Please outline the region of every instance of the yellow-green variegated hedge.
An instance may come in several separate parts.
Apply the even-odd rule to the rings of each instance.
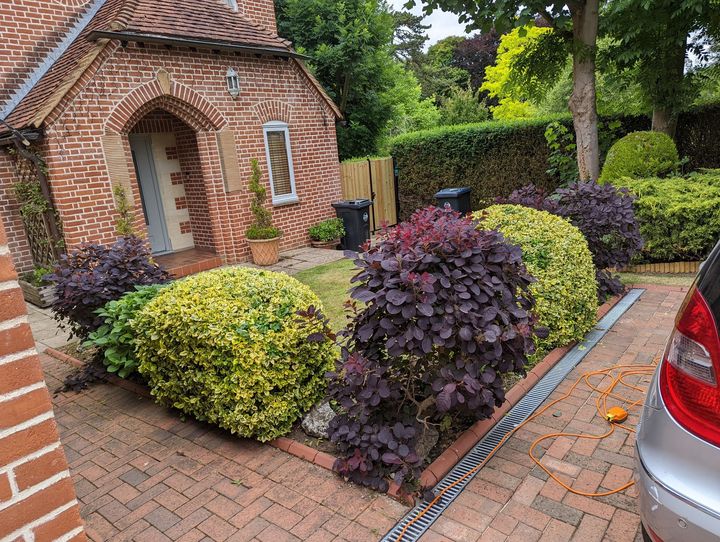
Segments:
[[[224,268],[195,275],[176,282],[166,288],[143,309],[133,322],[140,373],[147,381],[155,398],[161,403],[178,409],[198,419],[218,425],[242,436],[268,441],[288,432],[295,421],[323,395],[325,388],[325,373],[333,367],[335,351],[331,342],[307,341],[309,335],[322,329],[322,324],[316,319],[300,318],[296,312],[320,306],[320,301],[308,287],[286,274],[247,268]]]
[[[474,218],[479,220],[479,227],[499,230],[509,242],[520,246],[528,272],[538,280],[529,287],[536,300],[535,312],[541,325],[549,328],[549,337],[537,341],[538,351],[545,351],[581,339],[595,324],[597,312],[597,291],[594,267],[591,254],[583,234],[566,220],[550,213],[518,205],[495,205],[474,214]]]

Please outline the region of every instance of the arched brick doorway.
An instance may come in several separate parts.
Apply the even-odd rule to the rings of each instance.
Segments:
[[[165,79],[159,74],[158,79],[140,87],[128,95],[117,105],[105,124],[103,147],[110,178],[114,186],[120,184],[131,197],[135,212],[135,224],[137,229],[147,234],[154,250],[178,276],[214,267],[225,261],[237,261],[239,257],[234,229],[222,217],[228,214],[222,207],[226,193],[240,188],[234,135],[223,117],[211,103],[188,87]]]
[[[164,254],[197,248],[214,251],[216,249],[202,167],[195,130],[176,116],[160,107],[149,111],[136,122],[128,132],[128,138],[133,157],[135,181],[138,188],[145,225],[154,254]]]

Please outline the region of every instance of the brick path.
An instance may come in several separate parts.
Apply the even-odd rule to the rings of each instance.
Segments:
[[[325,541],[333,540],[366,541],[378,539],[406,512],[406,508],[389,498],[342,482],[332,473],[266,445],[235,437],[194,421],[182,422],[176,414],[118,387],[103,383],[81,393],[60,394],[54,398],[56,415],[89,536],[94,541],[246,541],[280,542],[294,540]],[[41,355],[48,385],[54,391],[70,368],[50,357]]]
[[[89,533],[92,540],[183,540],[258,540],[269,542],[288,540],[378,540],[407,509],[389,498],[340,482],[333,474],[271,447],[236,438],[194,421],[183,422],[174,414],[123,389],[103,384],[79,394],[62,394],[55,397],[56,414]],[[593,418],[594,404],[588,391],[577,390],[567,402],[560,404],[510,439],[424,537],[425,542],[437,541],[511,540],[516,541],[606,540],[628,542],[640,539],[633,487],[622,494],[592,499],[571,495],[534,466],[526,453],[530,442],[539,435],[567,428],[601,432],[605,422]],[[684,293],[661,287],[646,292],[555,393],[562,393],[582,372],[619,363],[649,363],[662,348]],[[587,491],[616,486],[631,476],[633,446],[626,432],[618,431],[614,437],[601,442],[562,439],[552,444],[544,461]],[[43,355],[47,381],[52,391],[69,370],[65,365]]]
[[[446,541],[537,541],[559,542],[571,540],[579,542],[607,541],[620,542],[641,542],[634,486],[621,493],[605,497],[589,498],[569,493],[534,464],[527,454],[530,444],[541,435],[562,431],[602,434],[608,425],[596,415],[595,396],[584,386],[575,390],[567,400],[557,404],[511,437],[421,540],[425,542]],[[685,293],[663,287],[652,287],[629,310],[549,398],[548,402],[564,394],[582,373],[619,364],[648,364],[661,352]],[[535,449],[538,456],[549,446],[542,462],[573,487],[589,493],[615,488],[628,481],[633,473],[634,437],[625,431],[617,430],[611,437],[602,441],[563,437],[546,441]],[[651,377],[642,376],[636,379],[646,388]],[[636,424],[639,417],[631,415],[627,423]]]

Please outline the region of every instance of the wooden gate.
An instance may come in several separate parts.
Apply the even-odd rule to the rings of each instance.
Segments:
[[[341,163],[341,179],[343,198],[347,200],[358,199],[370,199],[373,203],[371,217],[371,228],[373,232],[385,225],[397,225],[398,217],[396,181],[394,171],[393,158],[389,158],[370,159]]]

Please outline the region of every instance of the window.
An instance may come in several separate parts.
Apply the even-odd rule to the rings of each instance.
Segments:
[[[293,203],[298,201],[295,188],[295,183],[288,128],[286,122],[272,121],[263,125],[267,162],[269,166],[269,174],[272,193],[272,200],[273,204]]]

